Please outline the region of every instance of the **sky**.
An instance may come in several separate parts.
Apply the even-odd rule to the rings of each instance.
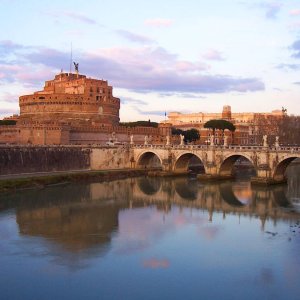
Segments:
[[[150,120],[155,121],[164,120],[165,112],[177,111],[183,113],[212,112],[221,112],[224,105],[231,105],[232,112],[268,112],[286,107],[288,114],[300,115],[300,0],[276,0],[272,1],[258,0],[153,0],[149,1],[137,0],[111,0],[107,1],[95,0],[58,0],[0,0],[0,118],[19,112],[18,97],[42,89],[45,80],[49,80],[62,70],[69,73],[71,47],[73,60],[79,63],[79,72],[93,78],[104,79],[113,87],[113,94],[121,99],[120,121]]]

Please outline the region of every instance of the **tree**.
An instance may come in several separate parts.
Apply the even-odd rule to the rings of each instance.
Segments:
[[[224,140],[224,132],[226,129],[232,132],[234,132],[236,129],[236,127],[230,122],[226,120],[220,119],[213,119],[208,121],[204,124],[204,128],[208,128],[213,130],[213,135],[215,135],[215,130],[217,129],[222,131],[222,137]]]
[[[156,122],[151,122],[150,119],[147,121],[143,121],[127,122],[120,122],[121,127],[122,126],[131,127],[151,127],[158,128],[158,123]]]
[[[213,119],[208,121],[204,124],[204,128],[211,129],[213,130],[213,135],[215,135],[215,130],[218,129],[219,120],[218,120]]]
[[[184,142],[188,143],[193,142],[194,142],[200,139],[200,134],[198,130],[194,128],[190,129],[185,131],[180,129],[172,128],[172,135],[183,135],[184,137]]]
[[[232,123],[226,120],[220,119],[213,119],[208,121],[204,124],[204,128],[209,128],[213,130],[213,134],[215,135],[215,130],[217,129],[222,130],[223,134],[226,129],[227,129],[231,131],[232,132],[234,132],[236,128]]]
[[[17,122],[14,120],[0,120],[0,125],[16,125]]]
[[[200,134],[198,130],[193,128],[192,129],[185,131],[184,136],[184,141],[188,143],[193,142],[194,142],[200,139]]]

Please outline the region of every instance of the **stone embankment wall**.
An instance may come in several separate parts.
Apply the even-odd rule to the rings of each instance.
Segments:
[[[91,149],[80,147],[69,147],[57,146],[53,147],[23,146],[9,146],[0,147],[0,175],[12,174],[27,173],[42,172],[61,171],[90,169],[90,157]]]
[[[98,147],[91,149],[90,158],[90,166],[92,170],[122,169],[127,168],[131,168],[131,161],[130,152],[129,148],[123,147]]]

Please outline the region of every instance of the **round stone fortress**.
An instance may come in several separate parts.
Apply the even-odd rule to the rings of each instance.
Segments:
[[[43,91],[38,91],[30,95],[24,95],[19,98],[20,112],[20,119],[21,123],[27,123],[27,121],[55,120],[60,121],[64,121],[70,124],[74,125],[80,121],[85,120],[95,123],[99,123],[107,125],[119,125],[119,119],[120,99],[112,96],[112,86],[108,85],[107,81],[88,78],[84,75],[68,73],[60,73],[52,80],[46,81]]]

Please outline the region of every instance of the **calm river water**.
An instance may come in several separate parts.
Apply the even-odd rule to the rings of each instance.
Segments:
[[[229,182],[203,184],[196,180],[184,178],[162,179],[142,177],[111,182],[60,186],[37,190],[31,190],[0,196],[0,299],[7,299],[293,299],[300,299],[300,170],[299,165],[289,169],[289,185],[282,185],[269,188],[252,188],[247,178]]]

